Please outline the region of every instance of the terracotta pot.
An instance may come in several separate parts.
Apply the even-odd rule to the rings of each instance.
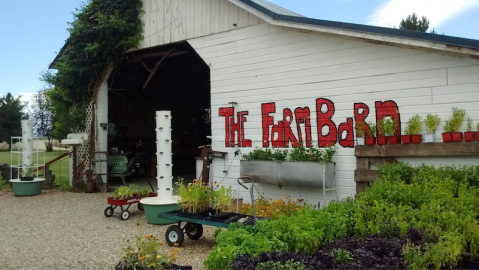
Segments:
[[[366,145],[374,145],[376,142],[376,137],[366,137]]]
[[[365,145],[365,138],[363,137],[357,137],[357,145]]]
[[[475,132],[464,132],[464,140],[467,141],[474,141],[474,138]]]
[[[401,137],[397,136],[387,136],[388,140],[388,143],[391,144],[398,144],[399,138]]]
[[[378,145],[385,145],[387,141],[387,137],[383,136],[379,136],[378,135],[377,140]]]
[[[402,139],[402,143],[405,144],[410,144],[411,142],[411,135],[403,135],[401,137]]]
[[[461,132],[452,132],[452,141],[454,142],[458,142],[462,141],[462,137],[463,133]]]
[[[450,132],[445,132],[447,133],[442,133],[443,141],[444,142],[451,142],[452,140],[452,133]]]
[[[418,134],[414,135],[411,135],[412,143],[414,144],[418,144],[422,142],[422,135]]]

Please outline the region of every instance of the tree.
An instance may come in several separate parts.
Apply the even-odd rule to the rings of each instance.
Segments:
[[[52,141],[52,137],[53,121],[52,114],[50,109],[51,105],[46,95],[45,96],[46,89],[42,89],[37,92],[37,94],[33,96],[32,113],[30,118],[33,123],[33,131],[35,135],[43,137],[47,137],[47,141],[45,143],[47,152],[53,151]]]
[[[0,142],[4,141],[9,142],[12,136],[21,136],[21,120],[26,116],[23,111],[24,106],[20,100],[20,97],[14,98],[11,93],[7,93],[6,95],[0,98]]]
[[[414,12],[412,15],[408,15],[406,19],[401,20],[399,27],[399,29],[410,30],[414,31],[425,32],[428,30],[429,26],[429,20],[424,16],[420,19],[419,20],[417,16]],[[431,33],[435,33],[434,28]]]

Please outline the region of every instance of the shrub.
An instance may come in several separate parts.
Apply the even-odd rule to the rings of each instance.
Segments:
[[[437,115],[428,114],[424,122],[426,127],[427,132],[428,134],[435,133],[440,123],[440,119],[441,120]]]
[[[419,134],[421,129],[421,124],[422,124],[420,115],[415,114],[417,115],[412,116],[407,124],[407,126],[405,132],[406,135],[412,135]]]
[[[353,256],[350,252],[344,249],[340,248],[332,250],[332,254],[333,256],[336,261],[341,264],[350,264],[354,261]]]
[[[452,108],[453,112],[453,115],[447,120],[446,121],[444,131],[447,132],[458,132],[464,120],[465,112],[465,110],[454,108]]]

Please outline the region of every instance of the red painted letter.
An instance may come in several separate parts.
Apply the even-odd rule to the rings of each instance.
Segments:
[[[338,131],[339,144],[342,146],[346,148],[354,148],[354,144],[353,127],[353,119],[351,118],[347,118],[347,122],[339,124]],[[347,132],[346,138],[343,141],[342,137],[343,131]]]
[[[354,106],[354,113],[355,121],[356,125],[361,122],[362,122],[366,123],[366,119],[369,114],[369,108],[366,104],[362,103],[355,103]],[[366,126],[365,129],[365,135],[368,136],[369,136],[369,126]],[[362,113],[358,112],[362,109]],[[377,134],[372,134],[375,135]]]
[[[284,142],[283,129],[283,125],[284,127],[283,121],[279,121],[277,125],[273,125],[271,135],[272,146],[275,147],[284,147]],[[277,134],[277,139],[273,138],[275,137],[275,134]]]
[[[283,114],[284,132],[284,146],[287,147],[289,146],[289,142],[291,141],[293,147],[295,147],[299,146],[299,145],[298,141],[293,133],[291,128],[290,126],[293,120],[293,114],[291,110],[287,108],[283,110]]]
[[[240,120],[241,124],[241,146],[244,147],[251,147],[252,145],[252,144],[251,140],[245,139],[244,123],[247,122],[245,115],[248,115],[248,111],[243,111],[242,113],[241,111],[241,116]]]
[[[301,122],[305,124],[306,142],[306,146],[309,147],[311,146],[311,131],[310,114],[310,110],[308,107],[302,108],[296,108],[295,111],[295,115],[298,133],[299,144],[303,146],[303,141],[302,134],[300,126]]]
[[[225,147],[232,147],[234,146],[230,145],[230,118],[233,117],[234,113],[234,109],[233,107],[229,107],[227,108],[220,108],[219,111],[219,116],[224,116],[225,118]]]
[[[269,132],[269,126],[273,125],[274,117],[268,115],[275,112],[275,103],[264,103],[266,104],[262,104],[262,119],[263,139],[263,147],[269,147],[269,137],[270,139]]]
[[[335,124],[331,119],[334,114],[335,110],[333,102],[327,99],[320,98],[316,100],[317,119],[318,137],[318,143],[319,147],[327,147],[336,144],[337,140],[337,130]],[[322,128],[327,125],[329,128],[329,134],[322,136]],[[328,110],[324,113],[320,111],[323,104],[326,104]]]
[[[378,101],[375,102],[376,112],[376,120],[377,122],[384,118],[384,117],[389,116],[396,122],[396,131],[395,135],[400,135],[401,133],[401,126],[400,115],[399,110],[397,104],[393,101],[388,101],[390,100],[382,102]]]

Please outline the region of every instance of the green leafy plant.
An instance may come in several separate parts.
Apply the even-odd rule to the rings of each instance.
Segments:
[[[243,159],[246,160],[254,160],[275,161],[285,161],[288,154],[287,150],[274,149],[266,148],[256,148],[256,149],[247,154],[243,154]]]
[[[478,122],[476,129],[478,132],[479,130],[479,124]]]
[[[306,268],[304,264],[300,262],[296,262],[293,260],[288,260],[283,264],[280,262],[271,262],[273,261],[267,262],[259,263],[256,267],[257,270],[268,270],[272,269],[277,270],[302,270],[306,269]]]
[[[378,229],[378,235],[383,238],[389,239],[393,239],[401,237],[400,236],[400,231],[399,227],[395,221],[389,220],[387,220],[379,224]]]
[[[150,189],[149,189],[146,187],[141,187],[143,188],[138,187],[138,195],[140,196],[144,196],[149,194],[150,193]]]
[[[379,121],[377,125],[378,131],[381,136],[393,136],[395,132],[396,128],[396,122],[392,119],[389,117],[385,117]]]
[[[138,188],[138,186],[134,184],[132,184],[128,186],[121,186],[116,190],[115,190],[113,198],[116,199],[126,199],[131,198],[134,196],[135,192]]]
[[[171,248],[169,253],[161,253],[160,249],[163,244],[158,238],[152,235],[137,236],[135,243],[130,243],[130,241],[126,239],[126,243],[122,248],[122,254],[121,265],[122,269],[126,269],[139,268],[147,270],[157,270],[167,268],[173,266],[178,256],[177,254],[182,251],[177,247]]]
[[[424,122],[426,129],[428,134],[432,134],[435,133],[440,123],[440,119],[441,120],[438,115],[428,114]]]
[[[339,263],[345,264],[349,264],[353,262],[354,260],[353,256],[350,252],[346,250],[341,248],[336,248],[338,249],[335,249],[331,252],[335,260]]]
[[[452,108],[453,112],[453,115],[447,120],[446,121],[444,131],[447,132],[458,132],[461,127],[464,120],[465,112],[465,110],[454,108]]]
[[[22,168],[22,177],[30,177],[34,176],[35,171],[36,173],[36,168],[31,165],[32,166],[27,166]]]
[[[359,121],[356,125],[357,138],[358,137],[365,137],[365,132],[367,128],[367,126],[365,122],[363,121]]]
[[[217,189],[213,191],[212,192],[212,203],[213,207],[212,208],[218,213],[222,213],[229,212],[229,208],[231,204],[233,196],[232,195],[232,188],[231,186],[227,188],[223,185],[220,186],[215,180],[215,184]]]
[[[467,123],[467,132],[471,132],[472,130],[472,124],[473,120],[469,117],[468,116]]]
[[[211,189],[206,183],[206,185],[200,180],[195,179],[193,182],[186,185],[183,182],[184,179],[180,178],[176,183],[177,188],[177,192],[179,196],[178,204],[183,211],[189,213],[196,213],[209,210],[210,205],[212,196]]]
[[[410,119],[407,124],[407,126],[405,132],[406,135],[412,135],[419,134],[420,132],[422,123],[421,118],[421,117],[417,114],[410,118]]]
[[[369,137],[374,137],[376,134],[376,124],[372,122],[368,122],[369,130]]]

